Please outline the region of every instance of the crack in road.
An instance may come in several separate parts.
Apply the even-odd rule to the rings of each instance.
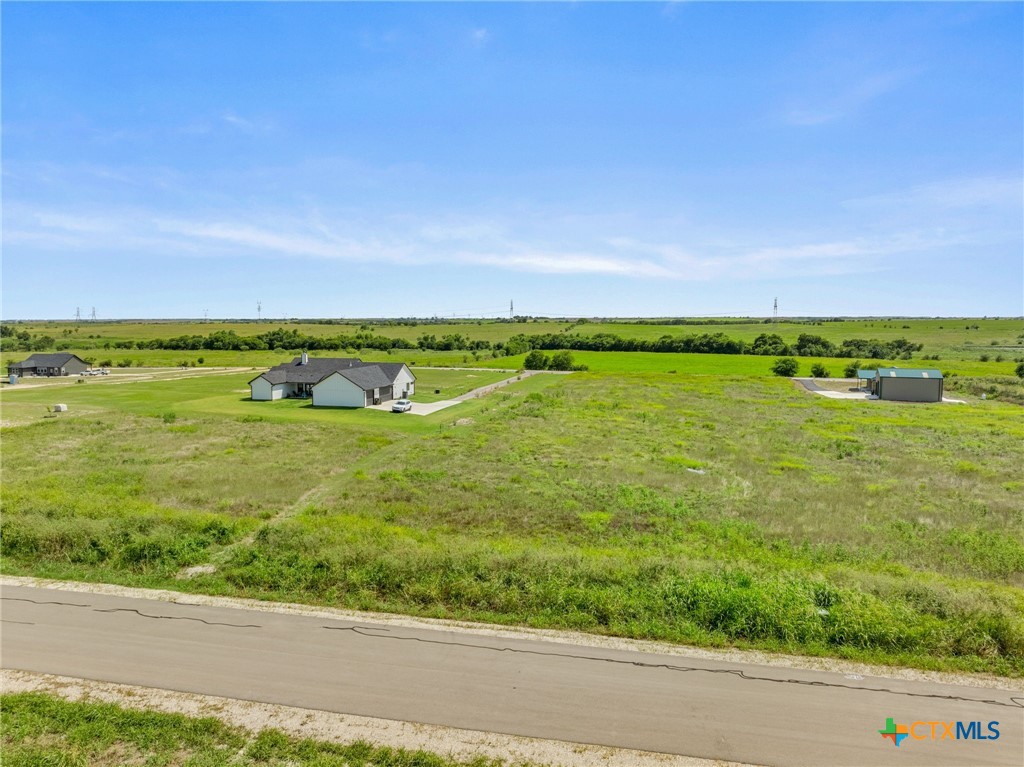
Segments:
[[[0,600],[11,601],[27,602],[39,605],[56,605],[78,607],[86,608],[92,605],[87,605],[55,601],[41,601],[25,598],[5,597],[0,597]]]
[[[153,619],[184,620],[200,622],[212,626],[221,626],[237,628],[262,628],[262,625],[250,624],[236,624],[220,622],[213,622],[200,618],[185,616],[175,616],[155,615],[145,614],[134,608],[111,608],[109,609],[94,609],[94,612],[106,613],[123,612],[132,612],[142,617]]]
[[[53,601],[42,601],[25,598],[8,597],[4,596],[0,600],[26,602],[38,605],[57,605],[91,609],[91,611],[100,613],[133,612],[142,617],[154,619],[184,620],[200,622],[212,626],[221,626],[237,628],[262,628],[262,625],[250,624],[236,624],[220,622],[214,622],[199,618],[187,616],[173,616],[145,614],[134,608],[112,608],[106,609],[96,608],[91,605]],[[4,622],[21,623],[28,625],[37,625],[33,623],[9,620]]]
[[[1009,702],[1001,700],[972,698],[962,696],[902,691],[885,688],[857,686],[834,682],[758,676],[749,674],[741,669],[708,668],[600,657],[504,647],[498,647],[445,640],[435,640],[418,637],[391,635],[370,632],[390,632],[387,628],[355,626],[322,626],[323,629],[350,632],[369,638],[416,642],[449,646],[456,646],[480,650],[601,662],[651,669],[658,669],[684,673],[691,672],[730,675],[746,681],[755,681],[825,688],[834,688],[865,692],[873,692],[904,696],[965,702],[1024,709],[1024,697],[1009,697]]]

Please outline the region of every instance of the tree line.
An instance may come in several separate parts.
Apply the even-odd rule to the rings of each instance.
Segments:
[[[609,333],[586,335],[566,333],[518,334],[505,341],[494,342],[471,338],[460,333],[441,335],[423,334],[415,341],[389,337],[365,331],[331,336],[310,336],[293,329],[278,329],[250,336],[240,335],[232,330],[221,330],[205,335],[185,335],[169,338],[106,341],[101,346],[106,349],[127,349],[253,351],[291,350],[334,351],[349,349],[415,349],[437,351],[489,351],[495,357],[523,354],[533,351],[609,351],[632,352],[743,354],[770,356],[833,357],[879,359],[908,359],[924,345],[902,338],[886,341],[875,339],[847,339],[837,344],[819,335],[804,333],[799,335],[795,343],[788,343],[778,334],[762,333],[752,341],[735,339],[721,332],[684,335],[664,335],[656,339],[629,338]],[[2,326],[3,348],[8,351],[44,351],[55,346],[71,348],[71,340],[57,342],[49,336],[30,337],[26,331],[16,332],[9,326]]]

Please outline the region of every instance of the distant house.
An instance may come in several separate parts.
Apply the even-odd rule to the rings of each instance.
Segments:
[[[30,375],[37,376],[61,376],[74,375],[87,370],[92,366],[74,354],[68,353],[55,353],[41,354],[37,353],[30,356],[22,362],[8,364],[8,374],[22,376]]]
[[[304,353],[290,362],[272,368],[249,382],[252,400],[266,401],[294,397],[311,397],[313,406],[336,407],[361,407],[411,396],[415,390],[415,377],[404,363],[366,363],[357,358],[310,358]]]
[[[944,384],[942,372],[936,369],[879,368],[868,381],[870,391],[880,399],[885,400],[920,402],[942,402]],[[858,371],[858,375],[865,373],[870,371]]]

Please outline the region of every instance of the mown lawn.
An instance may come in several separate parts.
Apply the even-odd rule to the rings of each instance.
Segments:
[[[992,400],[963,406],[827,400],[800,390],[787,379],[678,373],[542,375],[423,419],[370,411],[316,410],[299,402],[251,403],[242,391],[246,375],[158,383],[68,387],[72,414],[3,429],[3,568],[6,572],[116,582],[658,639],[715,646],[733,645],[917,666],[1024,674],[1024,483],[1024,409]],[[37,407],[38,392],[5,390],[3,406]],[[174,578],[182,567],[211,562],[217,572],[184,581]]]
[[[212,767],[269,765],[363,767],[499,767],[503,762],[484,758],[462,761],[435,753],[377,746],[361,741],[346,743],[325,742],[291,736],[269,728],[254,734],[211,717],[202,718],[158,712],[131,710],[109,703],[75,702],[37,693],[5,694],[0,699],[3,722],[3,762],[6,767],[40,767],[48,764],[63,767],[89,767],[126,765]]]

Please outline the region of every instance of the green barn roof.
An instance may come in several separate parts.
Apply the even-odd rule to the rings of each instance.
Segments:
[[[871,379],[875,378],[876,370],[872,369],[857,369],[857,378],[862,379]]]
[[[899,368],[880,368],[877,372],[881,378],[905,378],[928,379],[943,379],[942,371],[935,369],[921,369]]]

